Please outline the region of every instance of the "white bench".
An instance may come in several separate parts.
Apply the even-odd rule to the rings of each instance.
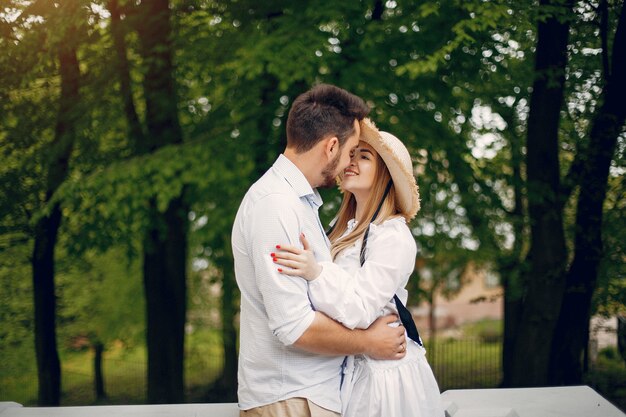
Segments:
[[[197,416],[218,417],[239,417],[239,411],[236,403],[202,404],[176,404],[154,405],[136,405],[102,406],[56,407],[24,407],[16,403],[0,403],[0,417],[150,417],[193,417]]]
[[[626,415],[588,386],[527,388],[503,389],[451,390],[443,393],[442,398],[446,412],[446,417],[625,417]]]
[[[506,389],[452,390],[443,393],[442,398],[446,412],[446,417],[626,417],[626,415],[589,387],[579,386],[577,387],[563,387]],[[8,402],[0,403],[0,417],[149,417],[192,417],[199,416],[222,417],[237,417],[239,413],[236,403],[209,404],[128,405],[116,406],[52,407],[23,407],[19,404]]]

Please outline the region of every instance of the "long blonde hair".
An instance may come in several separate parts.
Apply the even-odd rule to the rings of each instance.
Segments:
[[[347,190],[343,190],[343,199],[337,215],[337,220],[333,229],[329,236],[331,243],[331,255],[333,259],[343,250],[362,238],[383,196],[388,183],[391,181],[391,176],[387,167],[381,157],[377,154],[375,177],[368,200],[360,218],[356,219],[358,223],[356,227],[344,237],[341,237],[347,229],[347,222],[355,217],[356,211],[356,200],[353,194]],[[396,206],[395,187],[392,185],[387,196],[382,205],[381,209],[373,223],[380,224],[389,218],[396,216],[401,212]]]

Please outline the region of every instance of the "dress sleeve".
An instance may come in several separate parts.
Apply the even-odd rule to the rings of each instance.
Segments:
[[[353,276],[334,263],[322,261],[323,270],[319,277],[309,283],[309,294],[312,302],[316,309],[323,312],[349,328],[367,328],[380,314],[381,309],[391,300],[398,289],[404,287],[415,266],[416,244],[406,224],[394,219],[379,225],[371,225],[367,244],[365,262]]]

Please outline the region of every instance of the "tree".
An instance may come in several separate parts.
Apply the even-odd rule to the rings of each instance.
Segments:
[[[527,190],[531,235],[531,243],[527,257],[528,271],[523,277],[526,290],[524,295],[516,339],[513,349],[513,356],[525,359],[515,361],[511,370],[510,383],[514,386],[536,386],[545,384],[549,362],[549,351],[557,321],[564,289],[563,273],[566,260],[565,237],[563,227],[562,203],[558,200],[560,184],[560,174],[558,154],[558,133],[561,108],[563,104],[568,37],[572,11],[572,3],[542,1],[540,6],[553,11],[546,18],[539,21],[537,35],[537,49],[535,61],[535,77],[530,103],[527,140]],[[521,354],[532,351],[532,355]]]
[[[186,317],[187,223],[188,207],[181,188],[176,196],[169,201],[164,211],[160,211],[154,198],[150,199],[149,226],[144,236],[143,247],[143,271],[147,311],[148,383],[148,403],[179,403],[184,401],[184,376],[183,372],[184,344],[184,328]],[[146,122],[150,143],[142,148],[142,152],[151,152],[166,145],[181,143],[183,139],[178,114],[174,73],[169,0],[148,1],[139,4],[136,25],[141,44],[141,53],[146,66],[144,77],[144,94],[146,106]]]
[[[38,398],[39,405],[60,405],[61,374],[56,339],[56,301],[54,280],[55,272],[55,248],[62,216],[60,203],[52,206],[50,211],[42,215],[36,222],[34,233],[34,246],[32,260],[34,301],[35,311],[35,343],[37,356],[39,389]],[[79,98],[80,73],[77,56],[78,31],[74,20],[80,3],[73,1],[65,3],[60,10],[67,13],[70,18],[69,24],[63,25],[63,32],[56,46],[58,53],[59,71],[61,82],[58,116],[49,159],[46,169],[46,186],[44,204],[49,202],[68,174],[70,156],[76,140],[76,121],[79,116]]]
[[[582,383],[583,367],[583,355],[589,340],[589,325],[593,295],[596,290],[601,260],[605,255],[602,233],[603,214],[608,184],[609,170],[619,135],[622,134],[626,117],[626,107],[622,101],[626,93],[626,7],[622,5],[609,60],[607,30],[602,31],[604,61],[612,63],[604,68],[605,81],[600,99],[602,104],[598,108],[591,122],[588,144],[577,156],[580,166],[577,185],[579,189],[576,211],[575,236],[575,247],[572,261],[565,275],[566,286],[562,305],[552,344],[549,373],[549,383],[559,385],[573,385]],[[603,26],[607,26],[608,12],[601,16]],[[607,1],[601,1],[600,7],[607,8]]]

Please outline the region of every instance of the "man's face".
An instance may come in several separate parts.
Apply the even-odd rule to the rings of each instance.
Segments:
[[[343,146],[335,158],[328,163],[322,170],[322,184],[319,186],[325,188],[330,188],[336,185],[335,179],[343,170],[349,166],[351,159],[350,155],[353,148],[354,148],[359,144],[360,130],[360,123],[355,119],[354,122],[354,132],[352,136],[348,137]]]

